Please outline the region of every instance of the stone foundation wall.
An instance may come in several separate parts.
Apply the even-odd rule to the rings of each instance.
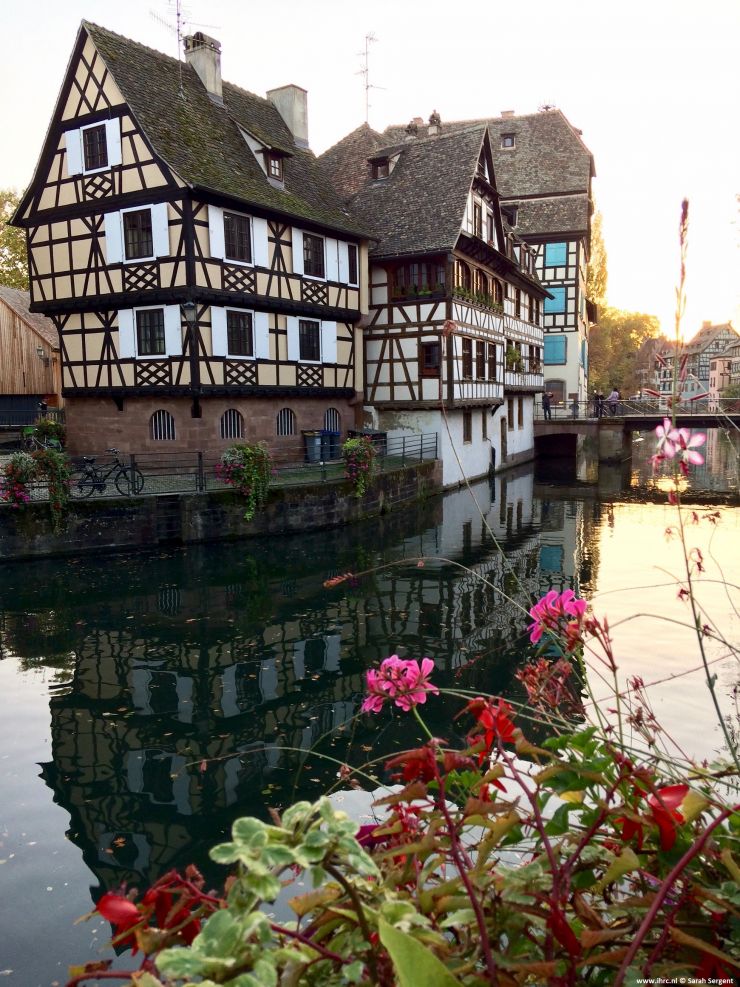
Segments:
[[[55,534],[51,529],[48,505],[44,503],[31,504],[21,509],[0,505],[0,561],[117,550],[150,549],[162,544],[191,544],[256,536],[301,532],[335,527],[386,514],[393,510],[440,493],[442,482],[440,461],[429,461],[377,477],[371,490],[361,499],[355,498],[347,481],[335,481],[298,488],[281,488],[271,491],[268,502],[251,522],[244,521],[244,500],[230,491],[196,495],[161,495],[127,499],[73,502],[63,530]]]
[[[74,456],[96,452],[115,447],[123,453],[158,452],[165,456],[171,452],[200,451],[218,454],[237,440],[220,438],[221,415],[229,409],[236,409],[244,418],[244,442],[264,441],[277,461],[302,461],[304,446],[302,431],[324,429],[324,413],[331,407],[339,413],[343,440],[348,430],[361,427],[361,406],[351,404],[347,398],[277,397],[205,397],[200,400],[201,418],[192,417],[193,405],[191,399],[153,396],[124,398],[120,412],[112,398],[72,397],[66,399],[67,451]],[[151,437],[150,417],[160,409],[168,411],[175,419],[175,441],[156,441]],[[296,435],[277,437],[277,414],[284,408],[291,408],[296,418]]]

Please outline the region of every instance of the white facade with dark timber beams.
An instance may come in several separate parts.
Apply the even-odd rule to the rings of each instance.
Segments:
[[[221,80],[219,43],[199,34],[186,39],[185,63],[83,21],[34,177],[13,221],[27,228],[32,309],[51,317],[59,333],[70,451],[87,452],[115,445],[123,451],[201,449],[218,451],[236,440],[264,440],[278,457],[302,459],[302,431],[326,428],[343,433],[356,426],[363,393],[360,317],[367,309],[367,238],[347,213],[308,149],[305,91],[290,85],[261,98]]]
[[[488,127],[501,211],[510,228],[535,250],[535,269],[540,282],[549,290],[543,306],[544,352],[544,389],[553,392],[555,402],[587,399],[589,327],[596,321],[597,313],[586,292],[592,210],[591,182],[595,174],[594,160],[581,135],[560,110],[550,106],[535,114],[518,115],[506,110],[499,117],[441,123],[439,132],[445,134],[482,124]],[[401,126],[388,127],[382,137],[387,141],[402,140],[408,128]]]
[[[542,309],[546,293],[535,275],[533,251],[502,224],[489,141],[484,125],[444,135],[432,119],[428,132],[411,134],[390,147],[365,124],[320,158],[339,190],[347,196],[351,215],[374,232],[376,243],[371,246],[369,315],[364,334],[366,423],[389,434],[432,431],[439,432],[444,484],[450,486],[533,456],[533,398],[543,385]]]

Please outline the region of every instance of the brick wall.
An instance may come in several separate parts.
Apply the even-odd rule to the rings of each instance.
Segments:
[[[226,410],[235,409],[244,417],[244,441],[265,441],[277,461],[301,461],[303,457],[303,430],[324,429],[324,413],[329,408],[335,408],[340,414],[342,438],[348,430],[361,427],[362,413],[360,402],[353,406],[347,398],[321,398],[205,397],[200,400],[201,418],[192,417],[192,401],[188,398],[159,397],[155,396],[124,398],[121,412],[111,398],[71,397],[66,399],[67,447],[72,456],[101,451],[112,446],[124,453],[153,452],[210,451],[219,452],[236,440],[220,437],[220,418]],[[150,421],[152,414],[161,409],[170,413],[175,421],[175,441],[156,441],[151,436]],[[289,407],[295,415],[296,435],[276,436],[277,413]]]

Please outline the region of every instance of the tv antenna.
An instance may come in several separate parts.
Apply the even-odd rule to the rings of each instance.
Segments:
[[[365,122],[369,124],[369,108],[370,110],[369,93],[370,89],[383,89],[384,87],[374,85],[370,83],[369,52],[369,45],[378,41],[373,32],[369,32],[364,39],[364,50],[357,54],[363,58],[362,66],[357,74],[363,75],[365,94]]]
[[[176,35],[177,43],[177,58],[179,63],[180,87],[180,94],[183,95],[182,74],[182,63],[183,37],[184,31],[196,27],[202,28],[217,29],[217,25],[197,23],[191,20],[189,16],[189,9],[183,4],[182,0],[167,0],[167,7],[171,17],[174,12],[174,22],[162,16],[154,10],[149,10],[150,17],[172,34]]]

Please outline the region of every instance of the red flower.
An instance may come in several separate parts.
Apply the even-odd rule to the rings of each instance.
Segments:
[[[676,838],[676,823],[684,823],[684,818],[678,809],[689,790],[689,786],[684,784],[661,787],[655,794],[648,795],[647,801],[651,808],[652,817],[660,832],[661,849],[670,850],[674,845]]]
[[[502,699],[495,701],[478,697],[469,702],[462,712],[469,712],[476,718],[479,730],[468,737],[468,742],[472,746],[479,741],[482,731],[485,748],[478,755],[478,765],[482,764],[495,741],[499,740],[503,743],[514,742],[516,738],[515,728],[510,716],[513,712],[511,706]]]
[[[427,745],[420,748],[404,752],[386,762],[386,769],[401,768],[399,772],[391,776],[408,783],[415,780],[426,782],[435,778],[435,753],[431,746]]]
[[[114,936],[118,937],[141,922],[144,917],[135,904],[124,896],[112,892],[108,892],[99,899],[96,909],[101,916],[112,924],[114,928]],[[135,935],[133,933],[119,940],[120,945],[132,944],[136,953],[136,946]]]

